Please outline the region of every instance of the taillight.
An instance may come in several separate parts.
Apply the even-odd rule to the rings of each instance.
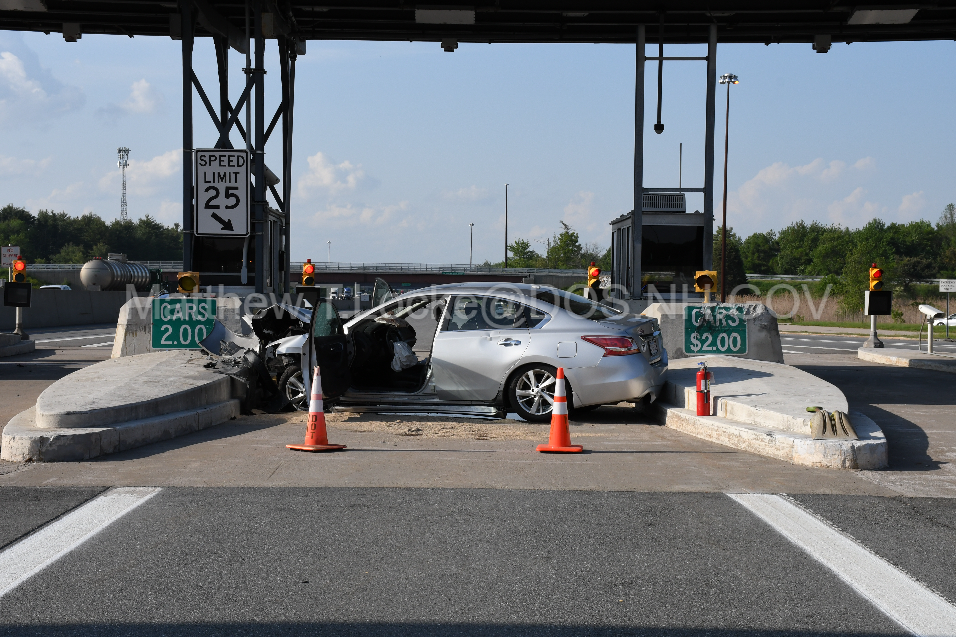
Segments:
[[[581,336],[583,340],[598,346],[605,350],[604,356],[621,356],[639,353],[640,349],[634,340],[628,337],[618,336]]]

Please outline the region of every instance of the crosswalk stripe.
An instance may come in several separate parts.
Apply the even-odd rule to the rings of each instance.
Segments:
[[[832,572],[886,615],[912,634],[921,637],[951,637],[956,634],[956,608],[943,598],[865,547],[855,540],[791,501],[780,496],[768,494],[727,494],[733,499],[753,513]]]
[[[38,573],[79,546],[118,519],[159,493],[162,489],[153,487],[123,487],[110,490],[67,514],[58,520],[0,552],[0,597],[4,596],[32,576]]]

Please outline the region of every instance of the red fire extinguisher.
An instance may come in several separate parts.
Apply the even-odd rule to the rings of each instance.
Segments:
[[[713,373],[707,370],[706,362],[703,361],[699,363],[699,369],[696,375],[696,385],[697,399],[696,414],[699,416],[711,416],[711,395],[710,386],[713,379]]]

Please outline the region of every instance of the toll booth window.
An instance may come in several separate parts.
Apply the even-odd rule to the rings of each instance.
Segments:
[[[506,299],[491,297],[460,296],[455,298],[445,331],[467,331],[513,329],[524,327],[525,317],[525,306]]]
[[[320,302],[318,306],[314,309],[313,336],[318,337],[339,336],[344,333],[340,317],[332,304],[325,302]]]

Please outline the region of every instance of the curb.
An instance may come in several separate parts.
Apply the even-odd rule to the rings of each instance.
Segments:
[[[36,408],[31,408],[17,415],[4,427],[0,444],[0,460],[20,462],[29,461],[51,462],[88,460],[98,456],[119,452],[201,430],[240,416],[239,400],[232,399],[212,405],[118,424],[110,427],[90,428],[41,428],[36,426]]]
[[[35,350],[35,340],[28,340],[12,345],[0,346],[0,357],[5,357],[34,352]]]
[[[658,417],[662,425],[706,440],[745,451],[786,461],[796,465],[824,468],[865,470],[882,469],[888,467],[887,443],[882,430],[869,418],[858,412],[851,412],[852,424],[861,440],[815,440],[806,435],[736,422],[717,416],[698,416],[690,410],[667,404],[658,404]]]
[[[890,353],[898,350],[886,350],[878,351],[871,348],[859,348],[858,353],[858,359],[866,361],[887,365],[952,373],[956,373],[956,358],[944,357],[943,356],[930,358],[928,354],[922,354],[920,358]]]

